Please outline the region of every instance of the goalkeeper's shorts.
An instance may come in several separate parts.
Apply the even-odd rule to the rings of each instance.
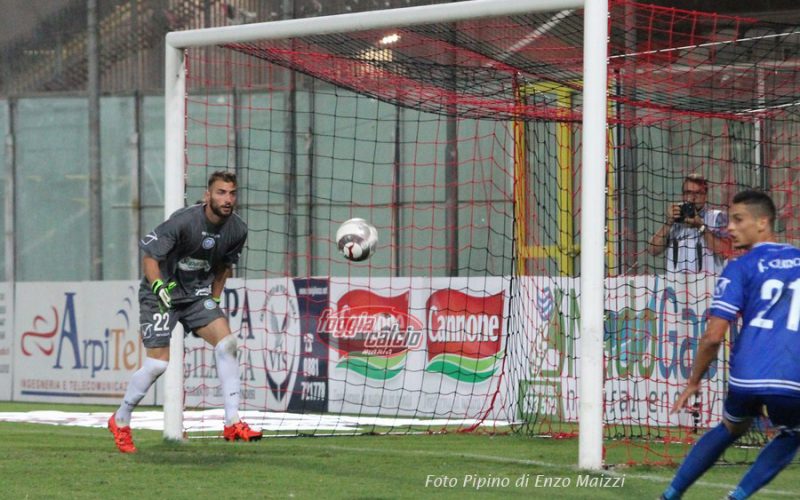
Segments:
[[[140,298],[140,333],[144,346],[148,348],[167,347],[170,343],[171,332],[179,320],[187,334],[210,323],[218,318],[225,318],[224,314],[217,303],[209,297],[202,297],[192,302],[176,304],[169,310],[165,312],[161,312],[158,299],[154,294],[150,294]]]

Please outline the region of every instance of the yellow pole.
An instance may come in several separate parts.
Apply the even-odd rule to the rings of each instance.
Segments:
[[[608,131],[607,162],[607,198],[606,202],[607,210],[606,222],[607,226],[606,241],[606,265],[608,272],[618,274],[619,270],[615,272],[616,266],[614,261],[616,253],[615,239],[619,236],[617,233],[614,202],[615,192],[614,172],[615,168],[614,159],[614,150],[613,133],[610,127]]]
[[[573,141],[574,126],[569,122],[556,122],[555,129],[557,170],[556,174],[557,184],[556,221],[558,228],[558,235],[554,245],[528,245],[527,218],[527,203],[528,187],[527,183],[528,157],[526,138],[526,123],[519,118],[513,121],[515,182],[515,202],[517,219],[518,257],[518,273],[524,274],[526,259],[551,258],[557,263],[559,275],[573,276],[575,269],[574,261],[578,248],[574,240],[574,161]],[[551,82],[536,82],[515,88],[516,101],[518,105],[522,104],[527,96],[535,92],[545,93],[555,96],[556,105],[568,112],[572,108],[574,90],[559,83]]]
[[[560,251],[558,257],[560,275],[573,276],[574,270],[573,249],[574,245],[573,176],[573,136],[572,124],[567,122],[558,122],[556,126],[557,158],[558,169],[557,173],[558,195],[558,244]],[[559,107],[569,109],[572,104],[572,94],[562,88],[557,91],[557,102]]]
[[[514,191],[517,240],[517,275],[526,275],[527,250],[528,248],[527,219],[527,150],[525,134],[525,123],[519,115],[513,120],[514,160]],[[523,102],[524,97],[515,81],[515,102],[519,107]]]

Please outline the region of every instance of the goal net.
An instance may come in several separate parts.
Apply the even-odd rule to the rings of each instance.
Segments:
[[[256,25],[222,29],[223,42],[203,47],[201,31],[185,51],[185,101],[173,123],[185,124],[185,167],[179,185],[185,204],[200,199],[209,173],[223,168],[239,174],[239,209],[250,230],[246,251],[227,287],[223,303],[240,344],[243,409],[250,423],[274,434],[320,434],[481,430],[558,437],[576,437],[580,419],[581,289],[586,287],[580,254],[602,252],[605,281],[602,394],[606,460],[613,463],[678,461],[698,434],[719,422],[727,369],[727,349],[711,369],[693,411],[669,416],[669,409],[687,377],[706,319],[714,282],[714,256],[699,255],[700,267],[675,272],[670,268],[671,248],[651,256],[649,241],[667,220],[668,206],[683,201],[684,177],[695,172],[708,179],[708,210],[723,210],[736,190],[757,185],[770,190],[779,205],[785,237],[798,237],[794,183],[798,156],[798,28],[614,0],[609,7],[607,148],[603,186],[583,185],[584,9],[553,1],[551,10],[497,15],[488,11],[476,18],[437,23],[434,17],[391,25],[406,9],[361,14],[312,33],[297,22],[274,23],[286,37],[254,37]],[[222,402],[211,351],[187,337],[184,356],[185,410],[220,408]],[[354,264],[338,253],[334,236],[340,223],[352,217],[362,217],[377,227],[380,240],[376,256]],[[582,246],[584,210],[604,215],[605,245]],[[596,205],[581,206],[584,189],[604,192]],[[770,429],[766,417],[750,440],[758,443]],[[202,417],[183,418],[189,432],[203,428]],[[498,6],[507,2],[465,2]]]

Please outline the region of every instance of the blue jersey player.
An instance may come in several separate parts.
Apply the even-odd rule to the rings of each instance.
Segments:
[[[770,481],[791,462],[800,446],[800,250],[792,245],[776,243],[773,229],[776,213],[775,205],[769,196],[760,191],[748,190],[736,194],[729,210],[728,229],[735,247],[747,251],[742,256],[730,262],[717,280],[707,328],[700,342],[692,372],[685,389],[677,399],[672,409],[673,413],[680,411],[691,397],[699,391],[701,379],[716,357],[730,323],[742,317],[742,328],[732,347],[730,359],[730,376],[722,423],[700,438],[685,459],[662,498],[671,499],[680,498],[687,488],[707,470],[732,443],[748,429],[753,419],[763,414],[764,407],[780,432],[764,448],[728,499],[746,499]]]

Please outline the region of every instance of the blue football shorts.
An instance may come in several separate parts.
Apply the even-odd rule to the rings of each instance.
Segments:
[[[766,408],[766,415],[775,427],[800,431],[800,397],[795,397],[779,395],[758,395],[730,390],[724,404],[724,417],[732,423],[738,423],[754,417],[764,416],[764,408]]]

